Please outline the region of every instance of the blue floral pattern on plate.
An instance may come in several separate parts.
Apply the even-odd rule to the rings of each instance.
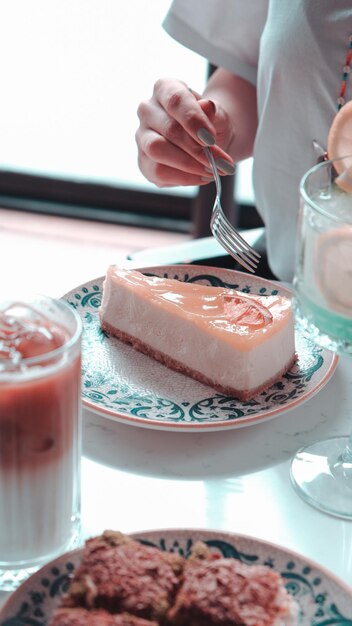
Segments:
[[[263,564],[278,571],[284,580],[287,589],[297,602],[299,617],[298,622],[300,626],[352,626],[352,594],[348,586],[318,565],[297,554],[276,545],[250,537],[223,532],[201,530],[171,529],[169,530],[157,530],[134,534],[140,541],[164,550],[178,552],[187,558],[194,543],[200,540],[205,541],[209,547],[221,556],[235,558],[247,564]],[[9,599],[0,613],[0,626],[47,626],[53,611],[60,601],[61,596],[67,589],[70,575],[80,561],[81,549],[65,554],[42,568],[28,579]]]
[[[123,422],[142,425],[151,428],[178,430],[219,430],[225,428],[236,428],[274,417],[304,402],[320,389],[332,377],[338,358],[330,352],[318,346],[297,331],[296,338],[297,362],[279,381],[251,400],[245,402],[219,393],[210,388],[171,370],[112,337],[108,337],[100,327],[99,309],[101,301],[103,277],[82,285],[66,295],[65,299],[75,308],[82,318],[84,328],[83,341],[83,367],[82,396],[84,404],[92,410]],[[279,283],[273,283],[257,277],[231,270],[186,265],[182,266],[165,266],[142,269],[143,273],[189,282],[236,289],[245,293],[257,293],[263,295],[290,294],[289,290]]]

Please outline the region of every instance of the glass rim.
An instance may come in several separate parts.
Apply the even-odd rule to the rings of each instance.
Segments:
[[[339,223],[346,223],[346,220],[340,218],[319,205],[309,196],[306,190],[305,186],[309,177],[316,172],[325,167],[329,165],[333,165],[336,161],[341,161],[347,159],[351,159],[351,167],[352,165],[352,154],[351,154],[340,157],[336,157],[331,159],[324,160],[312,167],[305,173],[301,179],[299,188],[302,198],[315,210],[324,216],[335,221]],[[352,192],[351,197],[352,199]]]
[[[71,312],[76,322],[76,327],[71,337],[60,346],[48,352],[31,357],[26,357],[21,359],[20,363],[26,366],[36,365],[49,360],[53,360],[60,356],[63,353],[71,349],[81,337],[83,326],[81,318],[73,306],[72,306],[66,301],[61,298],[55,298],[39,294],[34,294],[31,298],[33,301],[35,298],[53,302],[56,304]],[[5,368],[7,363],[10,364],[12,360],[4,358]],[[6,372],[6,368],[3,372],[0,369],[0,376]],[[24,298],[24,304],[26,299]]]

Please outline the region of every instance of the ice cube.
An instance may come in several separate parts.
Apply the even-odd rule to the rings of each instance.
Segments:
[[[26,303],[18,302],[14,302],[7,306],[0,314],[0,359],[7,359],[14,363],[18,363],[18,359],[32,357],[47,353],[54,350],[64,343],[65,338],[62,329],[51,322],[48,318],[35,308]]]

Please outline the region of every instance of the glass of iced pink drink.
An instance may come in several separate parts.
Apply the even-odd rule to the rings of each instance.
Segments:
[[[64,551],[80,543],[80,467],[81,445],[80,388],[81,374],[81,338],[82,328],[79,316],[67,303],[42,296],[37,296],[29,300],[0,303],[0,589],[11,590],[42,564]]]

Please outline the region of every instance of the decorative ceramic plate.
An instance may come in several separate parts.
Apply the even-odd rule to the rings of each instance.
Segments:
[[[194,543],[199,540],[205,541],[212,550],[225,557],[235,558],[246,564],[264,564],[279,572],[284,579],[286,588],[295,599],[298,605],[300,626],[325,626],[329,624],[344,626],[352,626],[352,590],[335,576],[315,563],[293,552],[267,542],[247,536],[223,532],[192,529],[188,530],[168,529],[134,533],[133,536],[146,543],[167,551],[178,552],[187,558]],[[43,567],[20,586],[9,598],[0,612],[0,626],[46,626],[63,593],[67,590],[69,577],[80,562],[82,550],[77,550],[65,554]]]
[[[63,297],[78,311],[83,323],[83,369],[82,396],[84,405],[95,412],[126,423],[152,428],[181,431],[196,430],[217,430],[242,427],[266,420],[277,416],[309,399],[327,383],[336,368],[337,358],[333,353],[316,345],[297,331],[296,340],[297,362],[277,383],[248,402],[216,392],[212,389],[166,367],[115,338],[107,336],[100,328],[98,310],[101,302],[103,278],[98,278],[76,288]],[[266,295],[282,294],[291,295],[290,291],[282,285],[233,270],[186,265],[143,268],[140,272],[195,283],[232,288],[248,293]]]

